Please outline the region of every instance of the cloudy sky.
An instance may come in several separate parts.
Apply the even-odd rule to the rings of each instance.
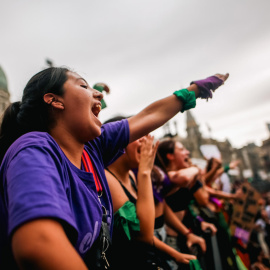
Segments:
[[[261,145],[261,141],[270,137],[266,125],[270,120],[270,0],[264,0],[138,0],[134,1],[122,0],[79,0],[75,1],[67,0],[0,0],[1,7],[0,26],[0,65],[6,71],[12,101],[20,99],[23,88],[30,77],[46,66],[45,59],[50,58],[56,66],[68,66],[86,78],[90,85],[101,81],[107,83],[111,89],[111,93],[104,96],[108,106],[100,115],[102,121],[121,113],[127,115],[134,114],[153,101],[171,94],[175,90],[184,88],[193,80],[200,79],[216,73],[231,73],[228,81],[215,94],[211,101],[198,100],[196,108],[191,111],[200,125],[200,129],[205,137],[209,136],[207,125],[211,127],[211,137],[221,140],[229,139],[234,147],[240,147],[251,142]],[[170,122],[174,133],[173,122],[177,121],[179,134],[185,137],[185,114],[179,114]],[[162,133],[162,129],[154,133],[158,138]]]

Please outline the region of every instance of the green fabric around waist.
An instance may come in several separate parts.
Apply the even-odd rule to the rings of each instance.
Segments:
[[[136,209],[135,205],[132,202],[128,201],[120,208],[119,208],[117,212],[115,212],[114,217],[114,227],[118,229],[118,230],[122,228],[125,234],[128,238],[130,241],[131,239],[131,232],[138,231],[140,231],[140,228],[139,219],[137,218]]]

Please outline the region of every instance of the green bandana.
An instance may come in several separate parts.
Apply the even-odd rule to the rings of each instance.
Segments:
[[[95,89],[100,92],[102,93],[104,91],[104,87],[101,85],[95,84],[93,87],[93,89]],[[102,110],[103,109],[107,107],[107,106],[103,98],[101,101]]]
[[[183,102],[183,107],[181,111],[183,113],[185,111],[195,107],[196,105],[196,99],[195,92],[191,91],[189,91],[186,89],[182,89],[177,91],[176,91],[172,94],[176,95],[177,98]]]
[[[138,218],[137,219],[136,209],[135,205],[129,201],[127,201],[121,208],[120,207],[116,213],[115,211],[114,218],[114,227],[120,228],[121,226],[129,240],[131,240],[131,232],[134,231],[140,231],[140,226]]]
[[[198,260],[197,259],[195,260],[190,260],[189,262],[189,266],[190,270],[202,270],[201,266]]]

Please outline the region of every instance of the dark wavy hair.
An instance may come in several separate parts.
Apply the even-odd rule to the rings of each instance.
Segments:
[[[174,153],[176,141],[172,139],[167,139],[165,140],[160,142],[159,146],[158,147],[156,156],[155,161],[155,165],[156,165],[166,171],[167,166],[169,165],[169,161],[167,157],[168,152],[169,153],[172,154]]]
[[[24,89],[23,93],[22,100],[10,104],[4,112],[0,129],[0,162],[1,162],[9,146],[18,138],[25,133],[33,131],[48,131],[54,125],[54,121],[52,114],[51,106],[44,102],[43,98],[46,93],[53,93],[57,95],[62,96],[64,92],[63,87],[68,78],[67,76],[68,68],[56,67],[50,67],[38,73],[31,78]]]

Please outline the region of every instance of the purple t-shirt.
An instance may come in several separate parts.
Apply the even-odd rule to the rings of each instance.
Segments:
[[[31,132],[22,136],[14,142],[7,152],[1,166],[0,173],[1,188],[0,205],[0,267],[3,261],[3,255],[6,259],[10,256],[10,264],[12,260],[10,248],[10,237],[17,227],[31,220],[43,218],[51,218],[59,220],[63,225],[67,234],[80,256],[84,257],[96,239],[100,231],[102,216],[102,208],[98,199],[94,179],[92,173],[81,170],[74,166],[66,157],[56,142],[47,132]],[[85,144],[85,148],[88,153],[100,179],[103,189],[101,201],[107,210],[107,222],[112,226],[113,213],[111,197],[104,171],[106,167],[122,154],[129,141],[129,128],[127,120],[109,123],[102,126],[102,132],[99,137]]]

